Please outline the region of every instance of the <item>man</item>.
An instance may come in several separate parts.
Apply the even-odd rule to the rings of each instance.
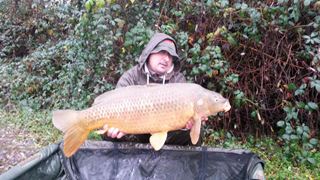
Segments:
[[[170,83],[185,83],[186,81],[185,77],[180,71],[180,58],[177,53],[177,49],[175,40],[171,37],[165,34],[161,33],[156,33],[150,40],[143,51],[139,58],[139,62],[137,65],[130,69],[121,76],[115,88],[117,88],[134,85],[145,85],[151,83],[157,83],[161,84]],[[177,131],[169,132],[168,137],[165,144],[192,145],[189,133],[192,126],[192,119],[186,125],[186,129]],[[115,138],[126,141],[135,141],[145,143],[149,142],[150,135],[136,135],[124,136],[125,134],[121,132],[116,128],[110,127],[106,135],[106,139]],[[200,139],[197,145],[201,145],[202,141]],[[206,116],[202,120],[207,120]]]
[[[181,72],[180,74],[180,59],[176,52],[176,45],[174,39],[167,35],[162,33],[156,33],[150,40],[143,51],[139,59],[139,64],[138,64],[123,74],[119,80],[116,87],[123,87],[131,85],[144,85],[150,83],[183,83],[187,81]]]

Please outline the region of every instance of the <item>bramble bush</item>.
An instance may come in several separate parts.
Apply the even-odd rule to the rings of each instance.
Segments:
[[[0,2],[0,20],[3,25],[0,29],[0,50],[1,64],[0,68],[1,104],[6,107],[10,104],[29,106],[35,109],[44,108],[84,108],[89,106],[95,97],[105,91],[112,89],[122,73],[136,63],[144,46],[155,32],[164,32],[174,37],[177,41],[182,59],[183,71],[189,81],[194,82],[223,94],[230,99],[233,107],[229,113],[215,117],[216,121],[211,121],[210,126],[215,129],[223,129],[239,135],[249,133],[259,136],[266,134],[271,135],[277,134],[288,158],[292,158],[298,163],[303,162],[311,164],[316,163],[310,153],[318,148],[319,129],[320,55],[320,15],[320,2],[314,0],[248,1],[244,2],[226,0],[208,1],[107,1],[101,0],[73,1],[69,4],[40,4],[44,2],[35,2],[30,6],[23,6],[31,1],[19,1],[20,5],[8,0]],[[7,7],[14,6],[11,13]],[[304,151],[297,151],[297,147],[301,147]]]

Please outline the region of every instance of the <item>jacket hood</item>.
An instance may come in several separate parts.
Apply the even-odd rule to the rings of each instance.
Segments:
[[[153,49],[161,42],[164,40],[168,40],[166,39],[173,41],[175,45],[176,51],[177,53],[177,46],[175,40],[171,37],[170,36],[163,33],[158,33],[154,34],[152,38],[151,38],[149,42],[145,47],[140,56],[138,61],[139,63],[139,67],[143,72],[144,70],[144,65],[146,62]],[[174,64],[174,71],[177,72],[180,70],[180,59],[178,58],[174,58],[173,62]]]

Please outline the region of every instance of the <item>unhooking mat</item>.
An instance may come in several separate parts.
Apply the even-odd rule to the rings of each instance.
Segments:
[[[62,150],[63,144],[61,143],[51,145],[44,149],[28,160],[21,163],[0,176],[0,179],[59,179],[82,180],[123,180],[141,180],[145,179],[150,180],[190,180],[197,179],[201,180],[208,179],[226,180],[241,179],[254,179],[262,177],[264,163],[257,155],[249,151],[238,149],[236,150],[201,147],[171,146],[167,145],[158,151],[154,151],[152,147],[148,144],[127,143],[100,141],[86,141],[76,153],[71,158],[66,158],[63,154]],[[261,169],[257,176],[257,167]]]

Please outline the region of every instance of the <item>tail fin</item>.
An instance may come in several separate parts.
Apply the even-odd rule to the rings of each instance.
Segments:
[[[73,155],[79,148],[84,142],[87,138],[88,135],[90,131],[89,130],[85,128],[80,126],[81,125],[76,125],[68,130],[64,136],[64,152],[65,156],[69,157]]]
[[[73,110],[58,110],[53,112],[53,123],[56,128],[64,132],[65,133],[64,138],[64,154],[68,157],[72,156],[86,139],[89,133],[89,131],[81,122],[81,117],[80,117],[78,112]]]
[[[65,132],[76,124],[79,123],[80,118],[78,116],[78,112],[74,110],[58,110],[53,112],[53,119],[52,117],[53,124],[56,128],[64,132],[65,134]]]

